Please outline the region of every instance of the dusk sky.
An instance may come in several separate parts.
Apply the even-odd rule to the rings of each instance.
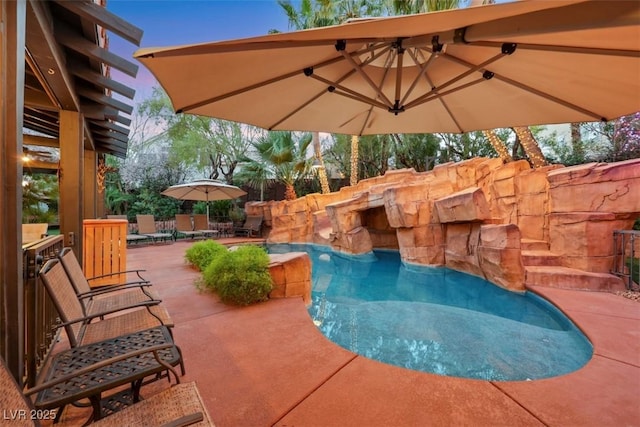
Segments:
[[[275,0],[107,0],[107,9],[144,31],[141,47],[156,47],[206,42],[264,35],[271,29],[282,31],[289,31],[288,21],[284,12]],[[114,70],[114,77],[126,84],[137,89],[136,102],[150,96],[150,89],[158,84],[144,66],[131,57],[138,47],[110,33],[110,49],[139,65],[140,69],[135,80]]]

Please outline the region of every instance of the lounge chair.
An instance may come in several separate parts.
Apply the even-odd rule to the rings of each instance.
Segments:
[[[193,214],[194,222],[194,229],[203,234],[204,236],[209,237],[209,236],[214,238],[219,235],[219,230],[213,230],[209,229],[209,222],[206,214]]]
[[[92,289],[88,280],[84,275],[82,268],[72,250],[68,247],[62,249],[58,257],[84,309],[85,314],[89,316],[100,313],[122,310],[134,307],[139,307],[140,303],[149,303],[149,311],[165,325],[171,327],[174,323],[165,308],[160,304],[161,300],[152,287],[151,283],[143,279],[140,275],[140,270],[113,273],[99,277],[123,274],[131,272],[135,272],[140,280],[121,284],[107,285]]]
[[[259,237],[261,234],[261,230],[262,226],[263,218],[262,216],[247,216],[246,220],[242,227],[234,228],[234,236]]]
[[[144,301],[132,305],[124,312],[118,309],[114,309],[101,312],[96,312],[90,315],[86,314],[84,306],[80,301],[66,272],[58,259],[51,259],[45,263],[39,273],[41,279],[57,310],[69,340],[69,344],[73,347],[100,341],[135,332],[164,325],[161,320],[149,310],[150,306],[158,305],[156,301]]]
[[[156,228],[154,216],[152,215],[137,215],[138,230],[138,234],[146,236],[152,239],[154,243],[158,240],[166,241],[168,239],[172,241],[173,235],[169,233],[164,233],[158,232]]]
[[[28,244],[41,239],[47,236],[48,227],[48,223],[33,223],[29,224],[22,224],[22,244]]]
[[[214,426],[194,382],[174,385],[157,394],[147,397],[143,400],[99,420],[91,424],[98,427],[113,426],[144,425],[201,426]],[[39,419],[50,418],[54,413],[46,407],[39,406],[31,401],[27,396],[36,395],[36,403],[39,395],[58,387],[62,387],[78,378],[84,372],[79,370],[40,384],[30,389],[22,390],[6,367],[4,360],[0,358],[0,406],[4,411],[4,420],[11,425],[36,426],[40,425]],[[84,369],[89,375],[100,370],[110,370],[112,366],[137,356],[127,354],[117,358],[108,359],[101,363],[91,365]],[[79,423],[61,421],[54,425],[61,427],[68,427]],[[64,397],[75,399],[74,395]],[[39,417],[31,416],[39,413]]]
[[[175,225],[176,239],[180,235],[193,238],[198,237],[202,237],[203,233],[199,231],[194,231],[194,225],[192,224],[190,215],[184,214],[176,214],[175,218],[176,226]]]
[[[128,227],[127,229],[127,233],[126,238],[127,244],[136,243],[138,243],[143,241],[147,241],[151,238],[144,236],[137,234],[129,233]],[[125,215],[107,215],[107,219],[113,219],[128,220],[127,216]]]

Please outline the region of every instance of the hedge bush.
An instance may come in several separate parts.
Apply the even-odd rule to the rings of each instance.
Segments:
[[[213,259],[224,253],[228,252],[227,248],[223,245],[213,240],[205,240],[194,243],[191,247],[186,250],[185,259],[201,271],[204,271]]]
[[[263,248],[252,245],[240,246],[236,251],[228,251],[216,256],[203,272],[203,286],[216,291],[223,302],[239,305],[246,305],[267,300],[269,293],[272,289],[272,279],[268,269],[269,257]]]

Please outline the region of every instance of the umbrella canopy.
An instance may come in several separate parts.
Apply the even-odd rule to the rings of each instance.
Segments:
[[[135,55],[156,77],[168,94],[176,111],[248,123],[267,129],[322,131],[355,135],[393,133],[462,132],[511,126],[608,120],[640,110],[640,1],[614,1],[564,0],[560,1],[522,1],[414,15],[363,20],[342,25],[252,38],[174,47],[139,49]]]
[[[192,181],[188,183],[175,185],[168,188],[160,194],[181,200],[206,201],[223,200],[234,199],[247,194],[245,191],[235,186],[226,184],[215,180],[205,179]]]
[[[245,191],[235,186],[226,184],[215,180],[207,179],[203,179],[193,181],[188,183],[175,185],[168,188],[160,194],[180,200],[206,201],[205,202],[217,200],[227,200],[237,198],[247,194]],[[209,207],[207,203],[207,218],[209,218]]]

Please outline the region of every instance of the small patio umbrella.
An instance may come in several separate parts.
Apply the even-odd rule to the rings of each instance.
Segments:
[[[521,1],[413,15],[364,20],[335,26],[235,40],[173,47],[140,49],[134,56],[150,69],[168,94],[177,111],[253,124],[266,129],[321,131],[353,135],[396,133],[460,132],[526,125],[610,120],[640,110],[640,2],[630,1],[549,0],[545,1]]]
[[[180,200],[205,201],[207,204],[207,218],[209,218],[209,207],[208,202],[216,200],[228,200],[237,198],[247,194],[245,191],[235,186],[219,182],[219,181],[208,179],[201,179],[187,183],[175,185],[168,188],[160,194]]]

